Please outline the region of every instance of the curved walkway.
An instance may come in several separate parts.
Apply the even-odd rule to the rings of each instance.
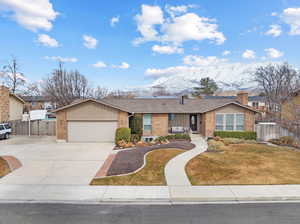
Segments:
[[[166,181],[168,186],[191,186],[191,184],[186,174],[185,169],[186,164],[193,158],[207,149],[207,143],[204,138],[199,135],[191,135],[192,143],[196,145],[196,147],[191,150],[188,151],[177,156],[168,162],[165,168],[165,175]]]

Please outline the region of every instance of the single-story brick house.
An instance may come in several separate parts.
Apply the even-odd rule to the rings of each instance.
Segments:
[[[129,119],[134,115],[140,115],[142,118],[143,136],[150,138],[167,135],[169,133],[180,130],[191,131],[207,137],[212,136],[215,130],[244,131],[254,131],[255,115],[257,111],[247,105],[248,101],[248,94],[244,92],[237,95],[237,100],[227,99],[186,99],[182,98],[178,99],[141,99],[137,98],[131,99],[110,99],[100,100],[88,99],[77,102],[55,110],[57,118],[57,140],[61,141],[78,142],[107,142],[114,141],[115,131],[118,127],[129,127]]]
[[[0,85],[0,123],[2,122],[6,122],[16,120],[21,120],[22,118],[25,103],[23,99],[18,96],[17,95],[10,92],[9,88]]]

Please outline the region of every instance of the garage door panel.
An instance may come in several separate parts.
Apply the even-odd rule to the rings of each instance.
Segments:
[[[68,141],[71,142],[113,142],[115,137],[115,131],[117,127],[117,122],[115,121],[111,122],[97,121],[85,122],[69,121],[68,124]]]

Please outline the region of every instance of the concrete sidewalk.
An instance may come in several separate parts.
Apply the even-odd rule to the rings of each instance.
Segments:
[[[300,185],[269,185],[247,186],[192,186],[188,187],[184,186],[102,186],[61,185],[0,185],[0,203],[9,201],[14,202],[48,202],[71,203],[80,203],[129,202],[162,202],[171,203],[194,202],[198,203],[213,202],[218,202],[277,201],[300,201]]]
[[[196,147],[192,149],[177,156],[172,159],[166,164],[165,171],[165,175],[166,181],[168,186],[191,186],[191,184],[187,176],[185,169],[186,164],[193,158],[201,153],[205,152],[207,149],[207,143],[203,137],[202,138],[199,134],[197,135],[191,135],[191,141],[195,146]]]

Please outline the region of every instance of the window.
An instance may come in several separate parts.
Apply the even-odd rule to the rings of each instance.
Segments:
[[[226,123],[225,129],[228,131],[233,131],[234,129],[234,114],[227,114],[225,115]]]
[[[223,116],[224,118],[223,114],[216,114],[216,130],[224,130],[224,125]]]
[[[243,131],[244,129],[244,114],[225,114],[219,113],[221,114],[216,114],[216,128],[214,129],[221,131]]]
[[[143,117],[143,130],[146,131],[151,131],[152,129],[152,115],[150,114],[144,114]]]
[[[173,121],[175,118],[175,114],[168,114],[168,117],[169,121]]]
[[[257,108],[259,107],[259,102],[252,102],[252,107]]]
[[[241,131],[245,130],[244,129],[244,114],[236,114],[236,130]]]

